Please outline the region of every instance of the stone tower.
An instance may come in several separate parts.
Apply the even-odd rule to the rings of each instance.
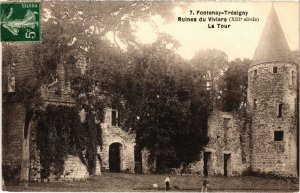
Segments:
[[[272,6],[256,50],[253,59],[253,61],[248,71],[248,89],[247,108],[248,114],[251,118],[251,168],[253,172],[273,174],[283,176],[297,176],[297,92],[297,74],[298,76],[297,66],[294,62],[287,42],[274,7]]]

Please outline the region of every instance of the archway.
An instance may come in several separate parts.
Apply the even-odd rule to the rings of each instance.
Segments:
[[[109,171],[112,172],[120,172],[121,170],[121,151],[122,145],[119,143],[112,143],[109,147]]]

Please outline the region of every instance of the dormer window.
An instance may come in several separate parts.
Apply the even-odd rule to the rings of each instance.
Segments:
[[[273,67],[273,73],[276,74],[278,73],[278,67]]]

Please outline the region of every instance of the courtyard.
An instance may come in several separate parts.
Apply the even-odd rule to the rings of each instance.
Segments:
[[[102,173],[102,176],[93,176],[84,181],[64,182],[36,183],[31,183],[26,187],[20,185],[6,184],[6,191],[24,191],[28,192],[32,191],[37,192],[41,191],[45,192],[49,191],[84,192],[120,192],[125,191],[129,192],[152,191],[164,191],[164,180],[167,175],[149,175],[137,174],[115,173]],[[209,183],[209,191],[214,192],[289,192],[298,192],[299,188],[299,183],[292,182],[287,180],[252,176],[228,177],[223,177],[208,177]],[[188,175],[171,175],[171,191],[180,191],[184,192],[188,191],[193,192],[200,192],[203,177]],[[159,188],[153,188],[153,184],[157,184]]]

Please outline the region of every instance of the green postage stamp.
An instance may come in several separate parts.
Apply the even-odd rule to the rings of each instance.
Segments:
[[[0,5],[1,26],[0,35],[1,41],[17,42],[36,41],[41,41],[40,24],[40,2],[2,2]]]

